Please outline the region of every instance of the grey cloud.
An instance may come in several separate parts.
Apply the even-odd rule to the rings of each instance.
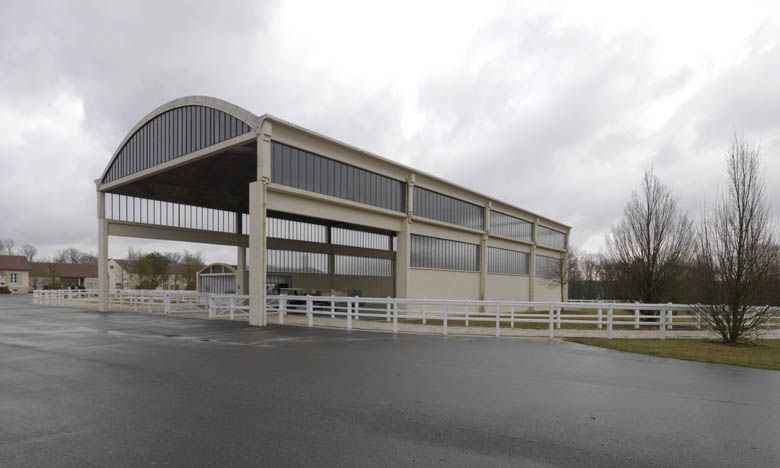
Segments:
[[[94,251],[95,237],[93,178],[99,175],[123,135],[147,112],[170,99],[189,94],[212,94],[258,113],[269,112],[331,136],[573,225],[575,243],[597,248],[605,230],[620,216],[623,206],[645,167],[653,166],[661,178],[679,193],[682,205],[693,213],[722,177],[722,156],[734,127],[763,142],[768,171],[779,170],[780,89],[773,82],[780,63],[780,49],[769,40],[777,35],[776,23],[759,24],[748,43],[743,61],[716,72],[685,66],[662,73],[654,60],[655,37],[644,30],[610,36],[590,26],[563,26],[557,14],[530,15],[511,3],[457,52],[459,59],[453,66],[429,70],[410,70],[422,75],[411,100],[394,77],[377,76],[360,83],[316,60],[320,51],[316,42],[293,52],[286,43],[297,31],[281,31],[274,19],[282,3],[204,2],[137,3],[2,2],[0,11],[0,119],[11,118],[15,134],[0,134],[0,236],[37,244],[44,254],[70,244]],[[647,107],[693,86],[696,92],[660,127],[648,129],[639,118]],[[409,100],[423,127],[405,137],[404,124]],[[232,250],[203,247],[213,259],[231,260]],[[132,241],[146,248],[173,249],[172,244]],[[122,254],[129,240],[117,240],[112,248]],[[771,194],[780,199],[778,184],[770,181]],[[78,115],[78,106],[83,106],[82,121],[63,121]],[[45,115],[60,115],[46,122]]]

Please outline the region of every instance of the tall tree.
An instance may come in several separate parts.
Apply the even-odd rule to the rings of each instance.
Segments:
[[[185,285],[185,289],[190,290],[196,290],[196,282],[197,274],[205,265],[204,259],[201,252],[190,252],[185,249],[181,257],[180,264],[182,265],[181,272]]]
[[[767,293],[778,288],[778,249],[775,241],[777,228],[771,221],[769,204],[765,189],[765,180],[761,169],[759,148],[735,135],[726,156],[728,187],[718,195],[714,206],[704,212],[700,229],[698,264],[705,283],[706,304],[697,306],[704,320],[720,334],[724,343],[735,343],[749,339],[763,330],[768,322],[778,316],[778,310],[766,304]]]
[[[52,260],[56,263],[66,263],[75,264],[96,263],[98,258],[92,253],[83,252],[76,248],[71,247],[69,248],[59,250]]]
[[[671,298],[674,284],[684,267],[692,257],[694,244],[694,226],[687,216],[678,208],[677,201],[670,188],[662,184],[652,170],[646,170],[639,191],[635,191],[624,210],[623,218],[615,225],[607,235],[607,259],[617,269],[622,286],[622,299],[637,299],[647,303],[655,303]]]
[[[569,248],[567,252],[561,255],[560,259],[555,272],[555,275],[549,278],[549,283],[553,286],[559,288],[561,302],[566,301],[566,288],[571,284],[576,284],[578,279],[577,255],[573,248]]]
[[[138,289],[155,289],[161,285],[165,285],[167,279],[170,260],[167,255],[157,252],[153,252],[142,256],[133,261],[133,271],[138,275],[139,279]]]
[[[0,239],[0,255],[14,255],[14,250],[15,242],[11,239]]]
[[[34,258],[38,251],[37,248],[30,244],[25,244],[22,248],[22,252],[30,263],[31,262],[35,259]]]

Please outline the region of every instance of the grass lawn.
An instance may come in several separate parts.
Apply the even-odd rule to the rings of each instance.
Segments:
[[[724,345],[716,341],[693,339],[671,339],[667,340],[651,339],[615,339],[593,338],[570,338],[566,341],[655,356],[705,362],[727,364],[774,370],[780,370],[780,340],[758,340],[757,345]]]

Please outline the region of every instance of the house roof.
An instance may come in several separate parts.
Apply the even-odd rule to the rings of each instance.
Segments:
[[[30,263],[25,256],[17,255],[0,255],[0,270],[9,270],[26,271],[30,271],[32,268]]]
[[[32,264],[32,272],[33,276],[43,277],[54,276],[62,278],[97,278],[97,263],[78,264],[62,263],[56,263],[36,262]]]

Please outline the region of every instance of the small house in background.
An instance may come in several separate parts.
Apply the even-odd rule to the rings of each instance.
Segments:
[[[31,274],[30,285],[33,289],[57,289],[61,288],[70,289],[97,289],[97,263],[91,263],[80,264],[64,263],[42,262],[33,262]]]
[[[30,263],[25,256],[13,255],[0,255],[0,293],[6,292],[17,293],[26,293],[31,290],[29,286],[30,274],[32,268]]]

